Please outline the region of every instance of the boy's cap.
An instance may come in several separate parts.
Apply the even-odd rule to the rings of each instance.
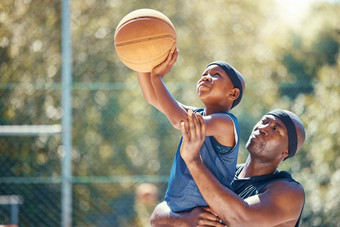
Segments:
[[[243,76],[235,69],[230,65],[227,63],[223,61],[215,61],[209,64],[208,64],[207,68],[212,65],[217,65],[221,67],[227,74],[231,80],[235,88],[237,88],[240,90],[240,94],[236,100],[234,100],[232,107],[232,108],[237,105],[238,105],[241,100],[243,93],[242,82],[241,84],[240,78],[242,78],[244,82],[244,80]]]

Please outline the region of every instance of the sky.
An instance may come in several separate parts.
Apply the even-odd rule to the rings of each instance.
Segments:
[[[277,15],[281,17],[282,21],[285,21],[286,23],[291,25],[298,24],[305,15],[307,12],[310,5],[315,2],[325,2],[336,3],[340,3],[340,0],[275,0],[278,6],[279,10],[279,15]]]

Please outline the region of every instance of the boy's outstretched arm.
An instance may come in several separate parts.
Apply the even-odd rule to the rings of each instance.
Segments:
[[[164,62],[153,69],[151,73],[151,82],[153,86],[156,95],[162,111],[168,118],[171,123],[176,129],[180,129],[180,122],[187,120],[187,109],[173,97],[163,82],[162,78],[170,71],[177,59],[178,53],[177,49],[173,49],[169,54],[167,58]]]
[[[145,99],[147,102],[162,112],[161,108],[156,95],[155,91],[151,82],[151,73],[149,72],[137,72],[137,75],[140,86]]]
[[[163,82],[162,78],[170,71],[177,59],[178,53],[175,45],[170,52],[166,60],[162,63],[154,68],[151,73],[145,73],[137,72],[138,79],[144,96],[148,103],[149,103],[162,112],[166,115],[171,123],[175,128],[180,129],[180,122],[187,119],[187,108],[176,100],[171,94]]]
[[[144,96],[148,103],[149,103],[166,115],[175,129],[180,129],[180,122],[182,121],[187,122],[187,112],[190,108],[193,111],[194,107],[184,105],[176,100],[169,91],[163,82],[162,78],[170,71],[177,59],[178,53],[177,49],[174,47],[165,61],[153,69],[151,73],[143,73],[139,72],[137,73],[139,82]],[[207,126],[207,136],[214,136],[221,144],[229,146],[234,146],[234,125],[232,120],[224,114],[219,113],[203,117]],[[231,135],[226,137],[225,135]]]
[[[159,110],[164,113],[161,109],[161,105],[160,104],[151,80],[151,72],[137,72],[137,74],[138,80],[142,90],[144,97],[148,103],[152,105]],[[178,52],[176,51],[176,58],[172,59],[174,56],[173,54],[176,49],[176,46],[173,46],[172,50],[170,51],[166,60],[158,66],[154,67],[162,69],[166,68],[166,71],[162,70],[160,73],[162,78],[169,72],[170,72],[171,68],[176,61]],[[172,58],[171,65],[169,65],[171,59]],[[160,65],[167,65],[162,67]],[[166,86],[165,89],[167,90]]]

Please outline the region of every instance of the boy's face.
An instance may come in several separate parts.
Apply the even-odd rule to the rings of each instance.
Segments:
[[[229,93],[231,92],[234,86],[231,80],[228,75],[220,66],[216,65],[211,65],[203,72],[202,76],[197,83],[197,92],[199,96],[203,103],[208,104],[223,105],[227,102]]]

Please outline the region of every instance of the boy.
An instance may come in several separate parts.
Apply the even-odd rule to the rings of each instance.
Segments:
[[[176,61],[178,55],[178,51],[175,46],[170,52],[166,60],[158,66],[153,69],[151,73],[145,73],[137,72],[138,79],[145,99],[152,105],[166,115],[173,126],[180,131],[180,122],[186,122],[187,114],[202,114],[206,127],[206,139],[202,146],[200,154],[203,161],[219,180],[224,185],[229,188],[235,172],[239,145],[239,141],[240,127],[236,117],[228,112],[240,102],[245,85],[244,80],[241,74],[226,63],[221,61],[210,63],[197,83],[197,93],[206,108],[202,109],[187,106],[175,100],[163,83],[162,78],[169,72]],[[174,212],[188,211],[198,206],[207,206],[189,171],[180,155],[181,140],[173,163],[170,175],[168,187],[165,197],[165,200]]]

